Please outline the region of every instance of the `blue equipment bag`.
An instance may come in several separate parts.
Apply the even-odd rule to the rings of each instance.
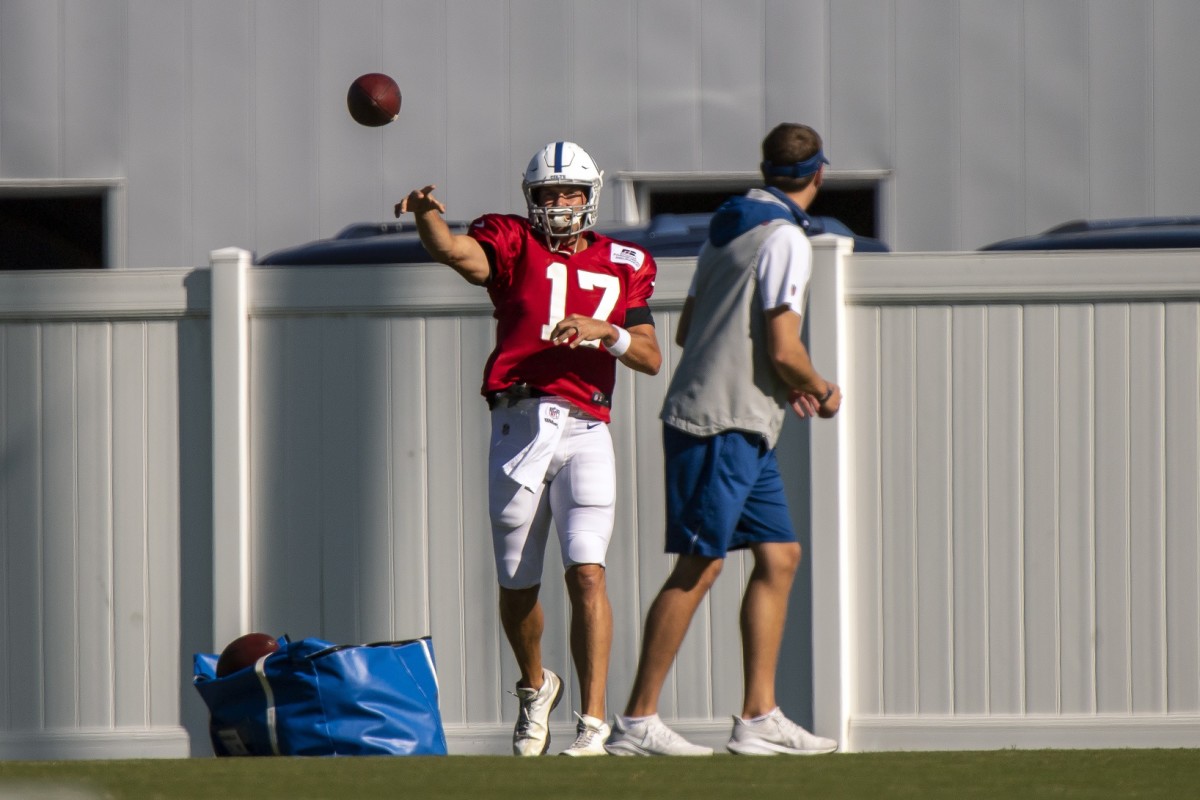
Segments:
[[[220,678],[216,677],[217,655],[195,654],[193,683],[210,711],[210,735],[215,755],[446,755],[447,747],[438,704],[438,687],[431,638],[361,645],[335,645],[312,637],[293,642],[286,637],[279,638],[279,650],[258,660],[256,664]]]

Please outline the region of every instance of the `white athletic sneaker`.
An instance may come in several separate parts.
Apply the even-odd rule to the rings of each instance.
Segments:
[[[544,754],[549,747],[550,737],[548,725],[549,715],[558,704],[562,696],[563,686],[561,679],[549,669],[543,669],[543,684],[539,690],[517,686],[515,694],[520,702],[518,717],[514,730],[513,741],[514,756],[538,756]]]
[[[733,717],[733,731],[726,748],[733,753],[743,755],[773,755],[777,754],[808,755],[824,754],[834,752],[839,744],[834,740],[814,735],[784,716],[780,709],[776,708],[763,719],[756,722],[748,722],[737,716]]]
[[[587,715],[575,714],[578,720],[577,727],[577,736],[574,742],[559,755],[576,757],[591,756],[603,756],[607,754],[604,748],[604,744],[611,732],[610,727],[603,720]]]
[[[713,754],[712,748],[692,744],[670,728],[656,714],[641,722],[625,726],[619,716],[615,718],[612,727],[612,732],[605,745],[605,750],[610,754],[616,756],[709,756]]]

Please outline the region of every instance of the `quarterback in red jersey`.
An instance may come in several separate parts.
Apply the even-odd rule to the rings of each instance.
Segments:
[[[582,340],[581,346],[567,349],[553,345],[554,326],[570,314],[632,328],[651,324],[647,301],[653,289],[656,269],[652,258],[640,249],[594,233],[583,234],[578,238],[587,244],[576,252],[553,251],[527,220],[515,216],[485,215],[472,224],[469,234],[495,254],[496,269],[486,287],[496,308],[497,345],[485,368],[484,394],[522,383],[563,398],[604,422],[609,422],[609,406],[615,378],[615,362],[610,350],[600,347],[600,339]]]
[[[396,215],[413,212],[424,247],[434,259],[451,267],[471,283],[487,286],[497,321],[496,346],[485,366],[483,388],[493,418],[489,459],[489,508],[500,593],[500,618],[521,674],[515,691],[520,703],[512,742],[515,755],[542,755],[549,746],[549,717],[564,691],[561,678],[542,664],[543,613],[538,596],[551,520],[558,534],[571,610],[571,649],[581,688],[576,738],[564,755],[605,755],[603,744],[608,735],[604,699],[612,635],[612,612],[606,591],[605,557],[615,520],[615,459],[608,425],[617,360],[633,370],[653,375],[660,369],[661,357],[648,304],[657,271],[652,257],[640,248],[594,232],[603,175],[588,154],[575,143],[559,141],[542,148],[529,162],[522,184],[529,216],[487,214],[474,221],[466,234],[454,234],[444,221],[445,205],[433,196],[433,184],[413,191],[395,207]]]

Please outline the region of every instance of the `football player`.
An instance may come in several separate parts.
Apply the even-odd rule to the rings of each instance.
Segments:
[[[433,195],[434,184],[413,190],[394,210],[414,214],[422,243],[434,259],[453,268],[468,281],[485,287],[495,307],[496,345],[485,366],[482,392],[492,412],[489,462],[489,510],[500,591],[499,614],[521,674],[515,690],[520,704],[512,743],[515,755],[540,755],[548,751],[550,714],[562,695],[562,679],[542,664],[543,611],[538,597],[546,544],[552,519],[559,538],[571,611],[570,647],[581,687],[576,738],[564,755],[602,755],[608,735],[604,699],[612,635],[612,612],[606,589],[605,555],[613,530],[616,487],[614,450],[608,427],[617,360],[635,371],[656,375],[662,362],[648,302],[654,287],[657,265],[645,250],[594,232],[603,177],[592,158],[576,143],[561,141],[547,144],[532,157],[522,179],[527,216],[486,214],[473,221],[465,234],[454,234],[443,219],[447,207]]]

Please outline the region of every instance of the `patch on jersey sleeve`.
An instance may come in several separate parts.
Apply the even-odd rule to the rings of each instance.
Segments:
[[[635,272],[642,267],[645,261],[646,255],[642,250],[623,244],[614,242],[610,246],[610,260],[614,263],[622,263],[630,265]]]

